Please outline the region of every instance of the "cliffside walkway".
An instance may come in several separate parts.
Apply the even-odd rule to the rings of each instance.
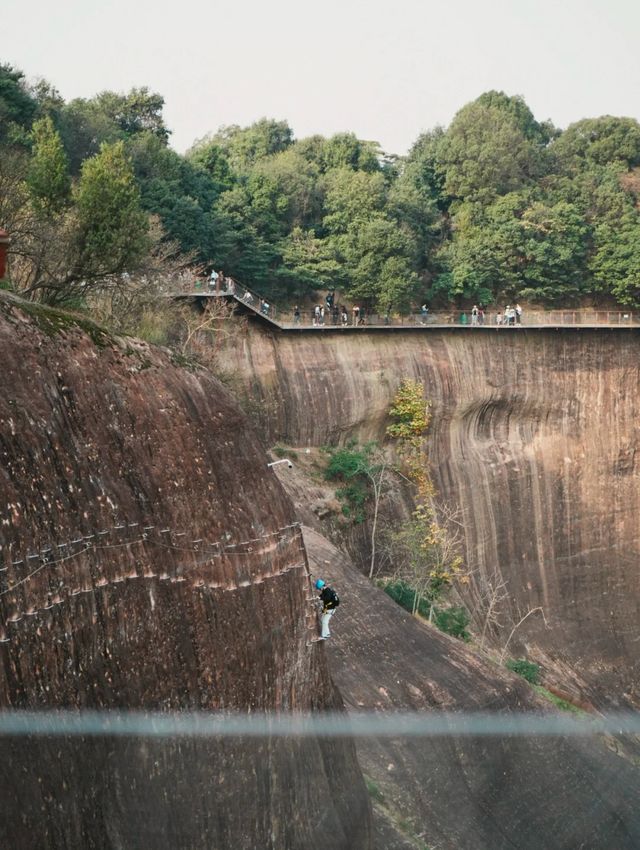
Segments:
[[[377,314],[367,314],[363,323],[353,324],[353,315],[350,310],[348,324],[342,325],[339,319],[336,324],[331,315],[327,314],[324,324],[314,324],[312,311],[302,312],[300,321],[295,321],[292,311],[283,311],[263,299],[257,294],[233,281],[231,289],[219,290],[194,287],[167,295],[171,300],[195,302],[202,310],[210,300],[234,303],[242,312],[266,326],[280,331],[302,333],[340,333],[374,331],[414,331],[443,329],[476,332],[489,330],[507,333],[511,331],[556,328],[582,329],[595,328],[624,329],[640,328],[640,313],[620,310],[554,310],[524,311],[520,324],[510,325],[497,322],[497,312],[486,312],[482,324],[472,325],[470,314],[447,312],[429,312],[425,319],[420,313],[415,314],[382,316]]]

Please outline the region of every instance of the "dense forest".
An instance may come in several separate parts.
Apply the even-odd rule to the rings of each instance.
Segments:
[[[163,121],[163,97],[144,88],[65,102],[48,82],[29,83],[20,69],[0,65],[0,225],[11,234],[11,287],[48,303],[74,303],[112,279],[184,265],[220,269],[269,298],[289,303],[317,289],[338,288],[349,297],[385,310],[404,310],[427,299],[433,306],[516,299],[550,305],[596,302],[640,305],[640,124],[634,119],[607,116],[582,120],[561,131],[548,122],[538,123],[522,98],[492,91],[461,108],[447,129],[438,127],[419,136],[405,158],[385,153],[375,141],[360,140],[352,133],[297,139],[286,121],[263,119],[248,127],[226,126],[196,142],[183,157],[169,147],[170,131]]]

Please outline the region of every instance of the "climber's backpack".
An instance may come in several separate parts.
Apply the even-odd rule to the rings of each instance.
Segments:
[[[326,587],[323,592],[322,596],[322,600],[326,608],[332,609],[337,607],[340,603],[339,597],[337,593],[334,589],[330,587]]]

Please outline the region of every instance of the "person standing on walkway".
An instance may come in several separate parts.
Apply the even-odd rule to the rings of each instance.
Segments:
[[[471,311],[471,322],[472,326],[477,326],[478,324],[478,319],[479,313],[478,306],[474,304]]]
[[[321,635],[320,639],[325,640],[330,637],[329,622],[340,602],[337,592],[322,579],[318,579],[315,583],[316,589],[320,591],[319,596],[322,603]]]
[[[521,307],[518,302],[515,307],[516,319],[517,324],[521,326],[522,320],[522,312],[523,312]]]
[[[297,304],[294,308],[293,314],[294,320],[294,324],[299,325],[300,323],[301,316],[300,309],[298,305]]]

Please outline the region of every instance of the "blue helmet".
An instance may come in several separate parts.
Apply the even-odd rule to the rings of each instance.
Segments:
[[[320,579],[318,579],[315,583],[315,587],[319,590],[323,588],[325,584],[324,580]]]

